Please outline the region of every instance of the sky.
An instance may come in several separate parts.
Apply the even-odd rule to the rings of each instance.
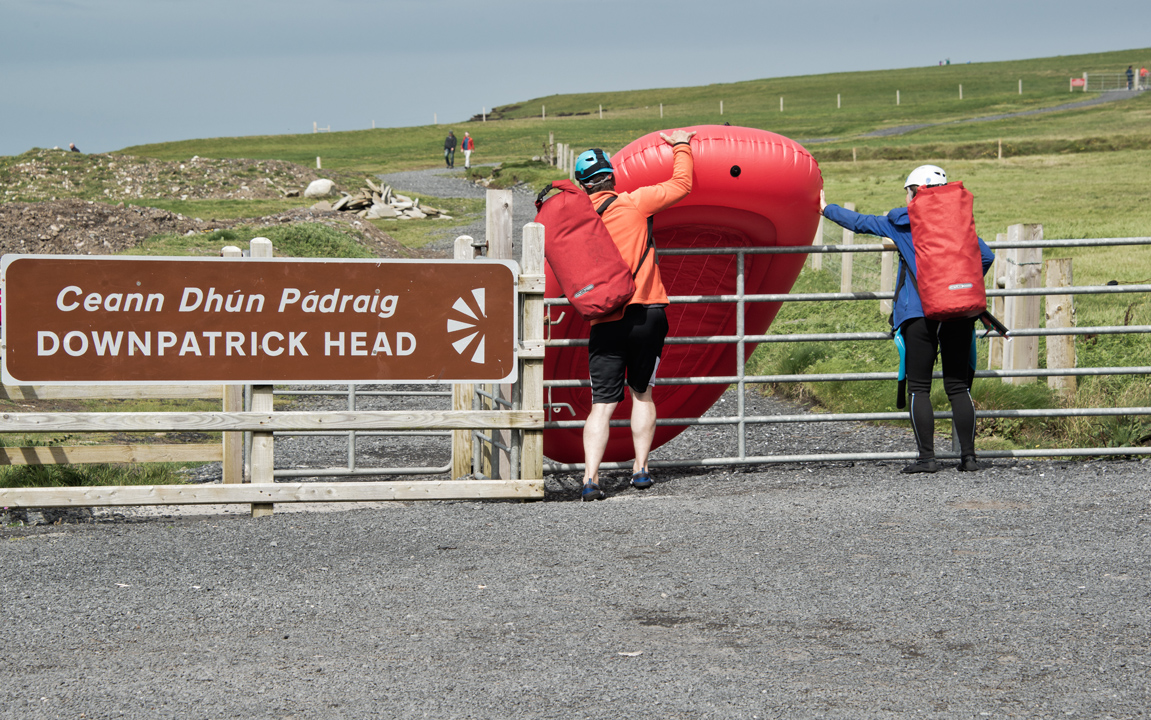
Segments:
[[[177,0],[0,0],[0,155],[19,154],[31,148],[75,145],[84,152],[105,152],[139,144],[197,138],[312,132],[313,122],[335,131],[459,122],[487,108],[551,94],[701,85],[771,77],[934,65],[946,57],[954,63],[1008,60],[1147,47],[1146,5],[1129,0],[1028,0],[967,0],[955,3],[906,0],[671,0],[636,2],[629,0]]]

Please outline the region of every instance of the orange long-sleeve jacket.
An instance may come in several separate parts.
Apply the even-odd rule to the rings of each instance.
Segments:
[[[680,143],[673,146],[673,170],[671,179],[658,184],[642,187],[630,192],[617,193],[613,191],[596,192],[591,197],[592,205],[598,208],[607,198],[613,196],[617,198],[603,214],[603,220],[624,261],[635,271],[647,245],[647,217],[671,206],[688,195],[691,189],[693,162],[690,144]],[[644,260],[635,278],[636,291],[627,304],[668,304],[668,298],[652,250]],[[593,325],[623,318],[624,308],[614,313],[591,321]]]

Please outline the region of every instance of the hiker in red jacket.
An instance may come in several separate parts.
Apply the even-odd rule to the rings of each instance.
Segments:
[[[465,170],[470,169],[470,156],[475,145],[473,140],[468,132],[465,132],[461,144],[461,149],[463,150],[465,162],[464,166]]]
[[[631,428],[635,455],[631,484],[638,489],[647,489],[655,482],[646,467],[658,417],[650,385],[656,374],[668,328],[665,310],[668,300],[653,252],[648,252],[648,218],[684,198],[690,192],[693,164],[690,140],[695,133],[679,129],[660,136],[673,147],[673,176],[661,183],[617,194],[613,166],[605,153],[597,148],[583,152],[576,160],[575,175],[596,208],[611,196],[617,198],[602,214],[603,221],[623,257],[635,274],[636,291],[624,309],[592,321],[589,342],[589,374],[592,385],[593,404],[584,428],[585,473],[582,500],[589,501],[606,497],[599,484],[599,467],[608,442],[610,417],[624,397],[625,378],[632,397]]]

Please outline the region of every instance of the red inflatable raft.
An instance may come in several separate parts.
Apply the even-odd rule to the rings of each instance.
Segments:
[[[697,132],[691,143],[694,157],[693,190],[684,200],[655,216],[654,229],[657,248],[686,248],[811,245],[817,225],[822,178],[817,163],[800,144],[774,133],[750,128],[710,125],[686,128]],[[732,294],[736,291],[737,258],[733,255],[661,256],[660,271],[669,296]],[[666,181],[671,176],[672,150],[656,132],[636,140],[612,157],[619,192]],[[735,344],[667,345],[659,367],[657,378],[733,375],[737,372]],[[673,304],[668,309],[669,337],[735,335],[737,318],[735,303]],[[787,293],[791,288],[807,256],[803,254],[746,256],[745,293]],[[653,394],[660,418],[694,418],[703,415],[728,387],[722,384],[656,385]],[[545,397],[549,420],[586,419],[591,405],[590,387],[552,388]],[[587,347],[547,348],[544,379],[588,379]],[[581,428],[544,430],[544,453],[557,462],[583,462]],[[551,329],[551,338],[588,338],[589,326],[569,307],[550,307],[549,317],[560,319]],[[745,333],[764,335],[780,307],[778,303],[747,303]],[[634,458],[629,428],[612,428],[604,461],[620,461]],[[658,447],[684,430],[687,426],[659,426],[652,447]],[[551,271],[547,271],[546,298],[563,297]],[[614,418],[628,418],[631,406],[630,394],[617,409]],[[749,356],[755,345],[747,344]]]

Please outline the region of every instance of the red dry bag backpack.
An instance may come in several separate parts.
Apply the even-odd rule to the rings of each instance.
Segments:
[[[622,257],[600,216],[616,198],[612,197],[594,209],[588,194],[567,179],[549,184],[538,196],[536,221],[545,226],[545,258],[562,291],[579,314],[587,321],[611,314],[626,304],[636,290],[633,273]],[[640,262],[641,267],[651,247],[651,235],[649,230],[649,246]],[[561,192],[545,200],[545,196],[553,189]]]
[[[908,206],[917,269],[912,278],[921,301],[925,317],[939,321],[981,316],[987,309],[981,254],[973,218],[973,195],[959,182],[921,187]]]

